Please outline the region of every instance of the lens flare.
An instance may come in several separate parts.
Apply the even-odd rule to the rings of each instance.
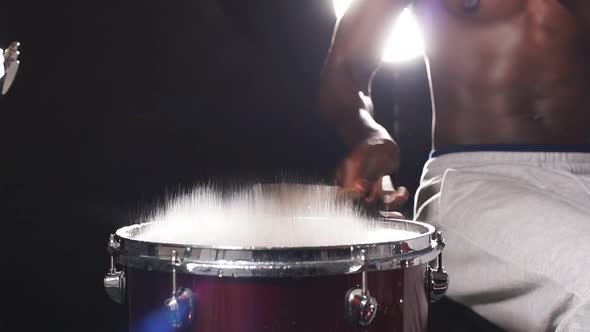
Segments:
[[[397,63],[414,59],[424,54],[424,43],[422,35],[414,16],[409,8],[405,8],[399,16],[393,23],[390,29],[389,37],[384,49],[382,57],[382,61]],[[333,0],[334,10],[335,14],[338,19],[343,16],[352,0]]]
[[[400,62],[410,60],[424,55],[424,43],[422,34],[414,17],[410,9],[405,8],[400,15],[394,24],[390,36],[383,53],[382,60],[385,62]]]
[[[335,14],[338,19],[341,18],[350,4],[352,0],[334,0],[333,3]]]

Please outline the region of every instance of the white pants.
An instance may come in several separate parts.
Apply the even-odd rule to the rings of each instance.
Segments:
[[[430,159],[425,165],[420,188],[416,194],[415,220],[431,223],[443,232],[447,245],[444,251],[444,264],[451,277],[448,297],[467,306],[496,325],[510,331],[590,331],[590,153],[504,152],[457,152]]]

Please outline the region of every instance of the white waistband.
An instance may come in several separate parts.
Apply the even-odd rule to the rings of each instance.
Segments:
[[[502,165],[517,165],[556,169],[569,172],[580,175],[590,175],[590,153],[580,152],[510,152],[482,151],[480,152],[458,152],[446,154],[429,159],[424,166],[424,173],[428,172],[431,175],[444,173],[449,168],[456,169],[483,166],[490,166],[495,164]]]

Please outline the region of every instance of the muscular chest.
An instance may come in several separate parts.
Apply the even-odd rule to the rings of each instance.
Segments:
[[[491,21],[504,19],[518,14],[525,10],[528,2],[532,0],[447,0],[440,0],[440,7],[444,10],[456,17],[462,19],[478,21]]]
[[[531,52],[567,51],[573,47],[578,51],[581,45],[590,45],[590,6],[590,0],[415,0],[414,12],[418,18],[427,42],[427,53],[435,54],[437,50],[453,48],[459,50],[489,54],[488,50],[505,56],[515,51],[520,54]]]
[[[577,89],[583,80],[585,87],[590,76],[590,48],[590,34],[587,28],[590,16],[590,0],[416,0],[414,11],[423,30],[427,53],[431,66],[435,95],[460,99],[475,95],[492,97],[505,102],[506,96],[514,94],[513,100],[534,100],[539,96],[547,97],[548,92],[567,86],[568,94],[572,86]]]
[[[483,24],[502,22],[523,14],[531,14],[539,16],[559,16],[565,14],[581,23],[590,27],[590,0],[414,0],[415,7],[428,12],[438,12],[438,17],[442,14],[448,14],[457,20]]]

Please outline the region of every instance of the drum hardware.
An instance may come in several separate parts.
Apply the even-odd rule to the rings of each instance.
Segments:
[[[179,329],[180,328],[189,328],[194,319],[195,311],[195,297],[192,291],[186,288],[177,288],[176,271],[177,266],[179,263],[176,250],[173,250],[171,255],[172,277],[172,296],[164,302],[164,310],[168,313],[168,317],[172,327]]]
[[[449,284],[449,274],[445,271],[443,265],[442,250],[437,257],[437,267],[435,271],[429,266],[427,267],[426,278],[427,285],[426,286],[428,296],[431,303],[435,302],[439,300],[446,294]],[[436,240],[439,246],[443,247],[444,249],[445,243],[441,232],[436,232]]]
[[[366,259],[365,250],[361,248],[361,259],[363,263],[362,279],[361,288],[355,287],[348,291],[345,297],[345,317],[350,324],[356,327],[364,327],[369,326],[375,317],[377,312],[378,305],[377,301],[374,297],[370,296],[367,285],[367,272],[364,266],[366,266]]]
[[[299,330],[314,330],[314,324],[322,325],[322,330],[359,330],[387,331],[392,329],[424,331],[428,308],[426,304],[431,296],[432,282],[441,279],[430,270],[425,274],[429,263],[438,259],[442,267],[442,259],[438,257],[444,246],[441,235],[436,236],[434,226],[412,221],[391,222],[388,218],[378,222],[378,229],[403,231],[410,233],[389,242],[374,242],[312,247],[254,247],[191,245],[143,240],[140,235],[153,227],[151,223],[132,225],[117,230],[112,248],[120,247],[112,262],[125,267],[126,283],[145,285],[169,296],[156,297],[141,287],[130,287],[127,291],[131,331],[145,317],[157,311],[165,315],[165,324],[177,331],[197,330],[210,331],[219,330],[218,314],[228,315],[215,309],[213,314],[196,316],[200,303],[207,303],[208,309],[226,306],[228,299],[226,291],[231,289],[231,300],[234,305],[228,318],[223,324],[228,324],[228,330],[240,330],[243,326],[242,318],[252,314],[253,330],[260,331],[276,325],[281,331],[290,329],[291,324],[296,323]],[[345,292],[344,308],[327,305],[331,300],[320,297],[301,308],[301,303],[324,291],[340,297]],[[273,317],[275,298],[284,299],[279,301],[289,308],[287,316],[279,322]],[[395,308],[401,305],[404,310],[420,311],[420,321],[404,319]],[[352,275],[360,279],[353,289],[341,289],[341,282],[333,283],[332,279],[348,283]],[[310,286],[310,292],[306,293],[296,286],[303,277],[312,277],[305,280]],[[214,285],[215,291],[199,293],[195,290]],[[172,296],[164,302],[170,295],[169,275],[172,275]],[[371,290],[368,289],[367,273],[371,273]],[[264,307],[262,311],[250,310],[252,305]],[[262,294],[266,297],[252,299],[250,294]],[[405,293],[404,289],[411,289],[410,295]],[[373,320],[379,310],[379,320]],[[191,290],[178,289],[181,285]],[[164,282],[159,278],[165,272]]]
[[[192,254],[192,250],[191,247],[187,247],[186,249],[185,247],[184,254],[184,258],[190,258]]]
[[[118,254],[120,250],[120,242],[117,241],[114,234],[111,234],[109,238],[109,242],[107,246],[107,250],[110,255],[110,268],[109,272],[105,275],[104,280],[104,287],[107,294],[111,300],[117,303],[122,304],[124,303],[125,299],[126,279],[125,276],[124,271],[117,271],[115,265],[115,258]]]

